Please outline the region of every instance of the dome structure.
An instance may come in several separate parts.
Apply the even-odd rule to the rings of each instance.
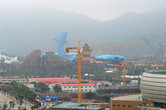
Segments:
[[[140,86],[142,95],[145,99],[145,100],[152,101],[159,104],[161,103],[165,105],[166,103],[166,70],[162,71],[156,71],[148,72],[144,72],[142,78],[141,77],[141,82]]]

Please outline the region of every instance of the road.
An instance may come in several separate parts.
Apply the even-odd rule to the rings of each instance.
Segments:
[[[2,108],[5,103],[9,106],[7,107],[10,108],[10,106],[9,102],[12,101],[15,103],[14,109],[11,110],[18,110],[19,105],[20,106],[16,100],[12,97],[1,92],[0,93],[0,104]],[[26,108],[27,110],[31,110],[31,107],[33,105],[27,102],[26,103]],[[21,104],[24,106],[22,107],[25,107],[25,103]]]

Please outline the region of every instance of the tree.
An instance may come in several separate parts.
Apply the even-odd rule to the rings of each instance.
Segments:
[[[56,92],[62,92],[61,88],[57,85],[53,86],[53,88],[55,91]]]
[[[8,105],[5,103],[3,106],[3,110],[7,110]]]
[[[109,87],[109,85],[107,84],[105,84],[105,87]]]
[[[49,91],[50,88],[48,87],[49,86],[41,82],[37,83],[34,84],[36,85],[34,85],[39,92],[45,92]]]
[[[23,102],[24,96],[20,95],[19,96],[18,94],[19,102],[19,103],[21,107]]]
[[[11,110],[12,107],[13,109],[15,105],[16,104],[12,101],[9,102],[10,106],[10,110]]]

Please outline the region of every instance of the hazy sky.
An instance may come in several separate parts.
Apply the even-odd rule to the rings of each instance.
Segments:
[[[37,6],[50,8],[63,11],[70,11],[80,13],[88,16],[93,19],[96,19],[101,21],[105,21],[116,18],[125,13],[130,12],[143,13],[161,7],[166,6],[166,0],[0,0],[0,6],[3,6],[10,7],[11,5],[16,6],[20,5],[21,6],[27,6],[29,7],[34,6],[39,7]]]

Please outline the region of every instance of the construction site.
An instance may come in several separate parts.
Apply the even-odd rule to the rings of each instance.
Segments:
[[[111,102],[112,98],[126,95],[137,94],[141,94],[140,87],[140,81],[143,73],[147,71],[160,70],[164,70],[166,66],[165,57],[164,46],[161,42],[158,47],[154,49],[146,39],[142,37],[142,41],[151,49],[152,56],[131,56],[132,51],[140,51],[144,48],[139,45],[122,46],[94,47],[90,47],[86,42],[81,48],[81,40],[79,40],[78,45],[74,47],[65,47],[66,39],[67,35],[66,32],[61,32],[61,34],[56,38],[58,51],[56,52],[47,52],[42,54],[40,50],[36,50],[27,56],[17,69],[23,69],[22,73],[28,71],[26,72],[31,72],[25,69],[30,66],[35,71],[42,70],[42,69],[46,72],[50,67],[55,68],[58,64],[62,64],[58,68],[63,65],[64,71],[68,66],[70,70],[72,68],[68,65],[72,65],[75,74],[71,74],[65,73],[67,75],[61,74],[48,77],[49,73],[47,76],[33,76],[27,73],[22,75],[24,77],[12,76],[4,76],[8,69],[4,67],[5,63],[3,58],[1,58],[1,77],[0,81],[2,86],[11,82],[14,81],[21,83],[31,89],[37,96],[37,101],[41,103],[37,108],[51,107],[52,110],[65,109],[93,109],[99,110],[108,109],[114,110],[112,107]],[[36,88],[34,84],[43,83],[49,87],[49,91],[40,93],[40,88]],[[93,50],[95,54],[95,50],[104,50],[109,52],[107,54],[93,55]],[[95,69],[100,74],[93,73],[94,70],[96,65],[100,66]],[[91,67],[93,71],[88,71]],[[112,53],[113,49],[116,53]],[[100,72],[97,70],[101,68]],[[82,67],[84,68],[82,73]],[[66,108],[61,107],[66,106]]]

